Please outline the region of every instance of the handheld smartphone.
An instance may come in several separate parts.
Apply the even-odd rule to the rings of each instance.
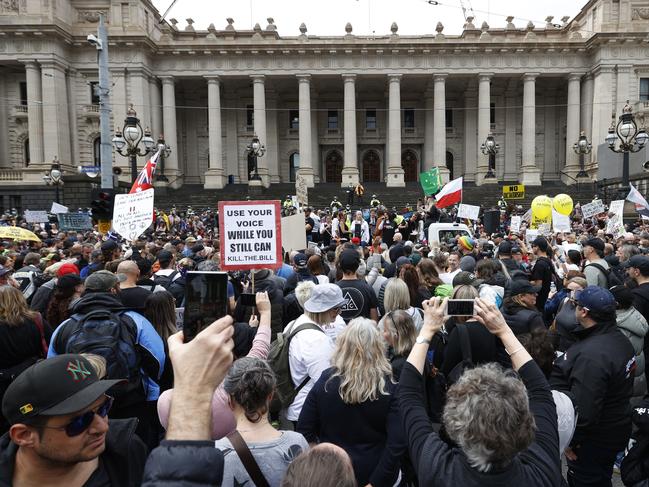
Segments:
[[[186,273],[185,299],[183,333],[185,343],[191,341],[197,334],[216,320],[223,317],[227,314],[227,274],[223,272],[199,271],[190,271]]]
[[[243,306],[255,306],[256,304],[256,294],[252,293],[241,293],[240,296],[240,304]]]
[[[447,302],[447,316],[474,316],[474,299],[449,299]]]

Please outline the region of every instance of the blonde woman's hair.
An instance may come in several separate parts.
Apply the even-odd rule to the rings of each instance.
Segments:
[[[340,377],[339,395],[346,404],[360,404],[364,402],[377,400],[380,395],[387,395],[386,383],[390,380],[392,372],[390,364],[385,356],[383,340],[374,321],[364,318],[357,318],[352,320],[337,338],[336,347],[331,360],[334,371],[330,379]]]
[[[94,354],[88,353],[80,353],[91,365],[95,371],[99,379],[103,379],[107,373],[107,366],[106,359],[102,356]]]
[[[417,332],[414,322],[412,318],[407,311],[401,310],[388,312],[383,320],[383,326],[386,333],[389,333],[393,340],[393,351],[395,356],[405,356],[410,352],[415,343]]]
[[[0,322],[3,322],[10,326],[20,326],[27,320],[32,320],[36,319],[37,313],[30,310],[22,292],[10,285],[0,286]]]
[[[390,278],[387,283],[385,288],[383,302],[386,313],[392,311],[401,309],[406,310],[410,307],[410,293],[407,284],[402,279],[394,277],[396,278]]]

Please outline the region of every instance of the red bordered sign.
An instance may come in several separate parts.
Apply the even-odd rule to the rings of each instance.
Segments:
[[[279,201],[265,200],[257,201],[219,201],[219,219],[220,261],[222,270],[243,270],[281,267],[282,263],[281,214]]]

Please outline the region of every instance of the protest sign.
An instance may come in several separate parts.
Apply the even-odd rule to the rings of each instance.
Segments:
[[[550,223],[543,223],[538,225],[538,232],[539,234],[544,236],[548,236],[552,235],[552,228]]]
[[[280,220],[280,201],[259,200],[261,201],[219,201],[219,216],[221,263],[221,270],[238,270],[268,268],[276,268],[282,266],[282,236]],[[304,221],[304,216],[300,214],[301,218],[300,230],[305,236]]]
[[[615,200],[610,203],[609,209],[609,213],[612,213],[619,218],[614,220],[611,218],[607,225],[607,231],[610,224],[610,232],[606,232],[615,235],[620,233],[624,233],[625,231],[623,220],[623,216],[624,210],[625,200]]]
[[[513,216],[511,217],[510,228],[510,232],[513,233],[518,233],[520,232],[521,220],[521,216]]]
[[[461,203],[459,207],[457,217],[462,218],[473,220],[477,220],[479,215],[480,210],[480,206],[465,204]]]
[[[115,196],[115,201],[113,215],[113,230],[129,241],[135,241],[153,222],[154,189],[152,188],[147,190],[135,193],[127,194],[119,194]]]
[[[91,230],[93,227],[90,216],[86,213],[74,212],[76,213],[61,213],[57,214],[58,224],[60,230],[67,231],[80,231]]]
[[[605,211],[604,204],[602,200],[597,199],[587,204],[582,205],[581,208],[583,218],[590,218],[596,215]]]
[[[552,221],[553,227],[554,232],[562,232],[562,233],[571,231],[570,218],[568,215],[564,215],[559,213],[553,209],[552,217]]]
[[[44,223],[49,221],[48,213],[45,211],[36,211],[27,209],[24,212],[25,221],[28,223]]]
[[[304,207],[308,206],[308,191],[307,182],[306,178],[300,175],[297,175],[295,184],[296,188],[296,196],[299,207]]]
[[[176,316],[176,330],[180,331],[181,330],[183,329],[184,321],[184,314],[185,308],[183,307],[178,307],[180,308],[175,308]]]
[[[282,232],[282,245],[285,251],[289,252],[292,250],[301,250],[307,247],[306,241],[305,218],[303,213],[297,213],[297,214],[282,218],[281,224]]]
[[[537,238],[539,234],[539,230],[531,229],[527,229],[526,232],[526,241],[528,245],[528,246]]]
[[[68,207],[67,207],[55,202],[53,202],[51,208],[50,213],[54,214],[67,213],[69,212]]]
[[[503,199],[525,199],[525,186],[521,184],[513,185],[503,186]]]

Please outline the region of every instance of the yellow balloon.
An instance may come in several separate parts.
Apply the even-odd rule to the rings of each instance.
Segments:
[[[531,208],[533,217],[538,220],[545,220],[551,217],[552,207],[552,200],[548,196],[542,195],[537,197],[532,201]]]
[[[555,210],[559,213],[563,215],[570,215],[573,209],[573,200],[569,195],[565,194],[560,194],[555,196],[553,200],[553,206]]]

